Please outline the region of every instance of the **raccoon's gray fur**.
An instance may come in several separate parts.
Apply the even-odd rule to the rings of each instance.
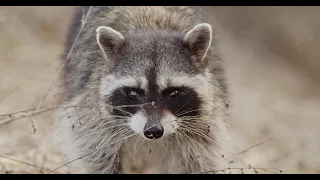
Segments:
[[[215,47],[216,42],[212,34],[211,25],[206,23],[198,10],[192,7],[146,7],[101,7],[83,8],[90,14],[69,58],[64,59],[66,64],[63,70],[63,92],[64,108],[59,109],[56,115],[56,136],[60,143],[62,151],[69,160],[78,159],[70,165],[75,166],[79,173],[191,173],[214,170],[220,158],[219,150],[221,133],[225,127],[224,120],[226,116],[226,105],[228,96],[223,69]],[[80,22],[80,15],[83,11],[77,8],[73,26]],[[77,29],[72,27],[69,38],[74,39]],[[72,40],[68,40],[68,51],[71,46]]]

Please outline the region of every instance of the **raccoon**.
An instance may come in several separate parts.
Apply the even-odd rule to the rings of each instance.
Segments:
[[[203,17],[200,9],[196,7],[186,7],[140,6],[128,7],[81,7],[76,10],[67,45],[69,51],[79,25],[83,11],[90,13],[74,46],[71,53],[64,60],[65,65],[63,69],[62,86],[63,107],[57,110],[55,120],[56,137],[63,153],[75,168],[77,173],[111,174],[126,173],[193,173],[214,170],[219,160],[220,137],[225,125],[225,120],[227,113],[228,92],[222,62],[216,47],[216,41],[211,26]]]

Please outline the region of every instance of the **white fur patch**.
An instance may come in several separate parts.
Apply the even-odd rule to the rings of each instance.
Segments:
[[[178,129],[179,125],[177,121],[176,122],[177,118],[174,115],[167,111],[161,119],[160,122],[162,125],[164,129],[164,136],[175,133],[175,130]],[[141,111],[138,112],[130,118],[129,123],[130,124],[128,124],[131,129],[137,133],[142,133],[144,130],[144,128],[148,120],[144,113]]]
[[[111,94],[114,90],[122,86],[138,87],[142,89],[147,90],[147,79],[144,77],[140,77],[134,78],[130,76],[118,78],[118,79],[115,77],[111,75],[110,75],[103,78],[102,77],[100,89],[100,93],[102,96]]]
[[[131,129],[137,133],[139,133],[143,132],[145,126],[147,122],[147,118],[146,117],[143,113],[144,112],[140,111],[138,112],[130,118],[130,120],[129,125]]]
[[[145,90],[146,92],[148,90],[147,86],[148,84],[148,80],[144,77],[140,77],[139,80],[141,84],[140,88]]]
[[[175,133],[175,130],[178,129],[179,125],[177,121],[175,120],[177,120],[176,116],[175,116],[171,113],[170,112],[166,112],[160,122],[161,122],[162,125],[164,129],[164,134],[165,136],[171,134]]]

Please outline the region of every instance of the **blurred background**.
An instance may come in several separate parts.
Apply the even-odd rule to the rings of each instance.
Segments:
[[[232,95],[230,100],[232,123],[232,131],[235,135],[232,146],[238,154],[232,156],[226,161],[233,160],[231,166],[235,168],[231,173],[237,173],[236,168],[252,166],[256,167],[281,169],[285,173],[320,173],[320,129],[320,70],[320,35],[320,7],[247,7],[202,7],[211,24],[217,36],[219,44],[219,49],[225,62],[226,72]],[[62,55],[64,42],[74,7],[26,7],[0,7],[0,173],[44,173],[65,163],[51,140],[52,111],[45,111],[45,109],[55,106],[59,100],[58,96],[57,79],[60,69],[59,59]],[[73,173],[71,168],[65,166],[52,173]],[[254,171],[245,171],[250,174]]]

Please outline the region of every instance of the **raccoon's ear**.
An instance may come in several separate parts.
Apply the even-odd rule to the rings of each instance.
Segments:
[[[103,26],[99,26],[96,30],[96,36],[97,42],[104,55],[106,59],[108,59],[107,56],[110,55],[114,55],[118,49],[122,44],[124,42],[124,38],[122,34],[119,32],[109,27]]]
[[[206,23],[202,23],[193,27],[192,29],[187,32],[183,40],[184,43],[190,48],[192,56],[191,58],[192,58],[196,65],[202,67],[207,62],[204,62],[207,52],[211,45],[212,39],[212,29],[210,24]]]

